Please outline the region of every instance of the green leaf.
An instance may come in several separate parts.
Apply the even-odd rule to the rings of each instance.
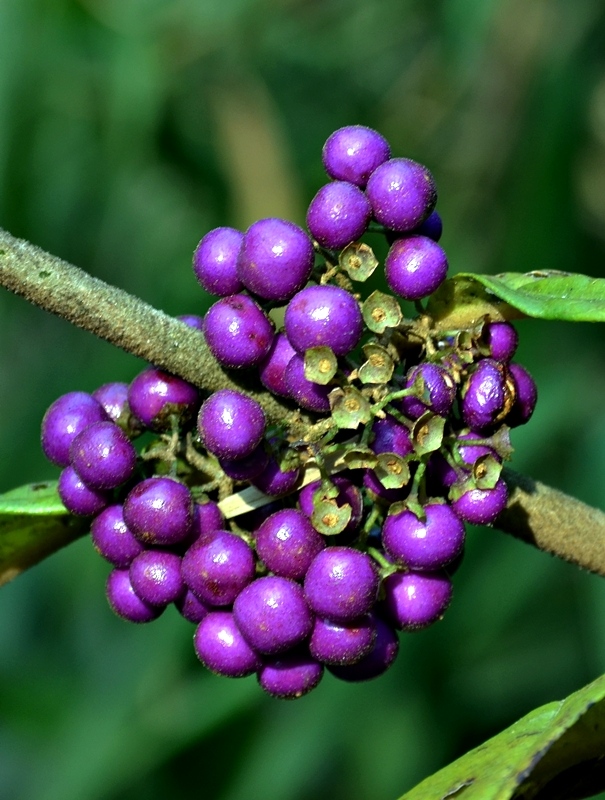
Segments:
[[[0,495],[0,585],[6,583],[26,569],[87,532],[90,521],[75,517],[68,513],[57,494],[57,482],[46,482],[23,486]]]
[[[540,797],[551,797],[549,789],[574,774],[571,770],[581,765],[574,778],[587,786],[594,777],[605,749],[605,675],[560,702],[554,702],[536,709],[504,731],[425,780],[403,796],[399,800],[437,800],[454,797],[461,800],[528,800],[544,789]],[[575,783],[573,797],[590,796],[579,791]]]
[[[493,318],[511,318],[522,315],[537,318],[566,321],[605,322],[605,279],[572,273],[545,270],[526,273],[505,273],[498,275],[488,275],[461,273],[444,283],[429,302],[428,311],[439,319],[439,328],[449,324],[457,312],[469,316],[467,323],[473,324],[487,313]],[[455,325],[460,328],[470,325]]]

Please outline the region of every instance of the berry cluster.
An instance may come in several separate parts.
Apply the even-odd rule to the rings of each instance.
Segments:
[[[427,168],[407,158],[391,158],[390,146],[378,132],[359,125],[334,131],[324,146],[323,161],[331,181],[319,190],[307,210],[308,233],[290,221],[274,218],[258,220],[244,233],[225,226],[209,231],[194,253],[194,272],[205,290],[219,297],[203,318],[185,315],[182,322],[200,328],[213,355],[223,367],[256,375],[266,390],[290,402],[292,410],[277,424],[270,424],[260,403],[243,392],[224,388],[209,394],[153,366],[146,369],[129,384],[106,384],[93,393],[71,392],[51,404],[42,423],[42,446],[49,459],[63,468],[58,489],[68,511],[90,517],[93,545],[113,567],[106,585],[110,606],[122,618],[139,623],[156,619],[170,603],[195,626],[194,648],[203,665],[222,676],[239,677],[256,673],[261,686],[274,697],[299,697],[318,685],[325,668],[344,681],[366,680],[382,674],[398,656],[398,631],[422,630],[442,617],[452,598],[451,578],[460,563],[465,543],[465,522],[490,525],[507,504],[507,488],[501,476],[502,460],[510,457],[509,428],[528,422],[536,402],[536,386],[526,369],[512,362],[518,337],[510,322],[484,317],[465,330],[443,330],[420,303],[444,283],[449,263],[439,241],[441,230],[435,183]],[[379,265],[372,249],[359,239],[368,231],[386,235],[385,281],[393,294],[357,292]],[[415,303],[417,316],[405,319],[398,298]]]

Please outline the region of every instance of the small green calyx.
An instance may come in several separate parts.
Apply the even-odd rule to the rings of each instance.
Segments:
[[[359,380],[364,384],[375,384],[388,383],[392,376],[395,366],[394,362],[388,351],[383,347],[374,343],[369,343],[362,348],[367,360],[359,369]]]
[[[362,306],[362,312],[363,318],[368,328],[374,333],[381,334],[388,328],[395,328],[401,323],[403,316],[401,309],[397,300],[392,296],[388,295],[376,290],[366,299]]]
[[[347,386],[342,389],[338,387],[332,391],[329,396],[333,419],[338,428],[353,429],[357,429],[360,425],[368,423],[372,416],[370,404],[366,398],[354,386]]]
[[[409,483],[410,477],[410,471],[409,466],[405,459],[394,453],[380,453],[377,458],[377,464],[375,468],[375,472],[381,484],[388,489],[396,489],[401,488]]]
[[[344,270],[352,280],[364,282],[373,274],[379,263],[370,247],[364,243],[354,242],[344,248],[340,254],[339,259],[339,264],[342,270]]]
[[[320,533],[327,536],[336,535],[344,530],[351,519],[352,509],[349,504],[345,504],[339,507],[334,500],[324,500],[316,504],[311,518],[311,522],[314,528]]]
[[[427,412],[416,420],[412,429],[412,440],[415,452],[419,455],[424,455],[438,450],[441,446],[443,439],[445,423],[445,419],[431,412]]]
[[[330,347],[320,346],[306,350],[304,358],[304,374],[306,379],[312,382],[322,385],[328,384],[336,374],[338,367],[337,359]]]

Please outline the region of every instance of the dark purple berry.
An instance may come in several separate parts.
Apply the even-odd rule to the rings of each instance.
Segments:
[[[515,398],[511,410],[504,420],[509,427],[515,427],[527,423],[533,414],[537,400],[537,386],[529,372],[519,364],[513,363],[508,366],[512,377],[515,389]]]
[[[284,377],[288,390],[288,396],[297,402],[302,408],[320,413],[330,411],[330,404],[328,396],[334,387],[329,385],[322,385],[309,380],[304,375],[304,356],[297,352],[290,360],[286,368]]]
[[[249,644],[260,653],[272,654],[284,651],[301,642],[309,636],[313,623],[313,617],[305,601],[302,588],[291,579],[278,576],[266,576],[253,581],[239,594],[234,603],[233,612],[238,627]]]
[[[259,476],[267,466],[269,461],[269,455],[261,443],[250,455],[240,459],[219,459],[220,466],[225,474],[233,480],[240,481],[249,481]]]
[[[321,346],[329,347],[338,356],[344,356],[356,346],[363,330],[363,319],[357,301],[345,289],[330,285],[317,285],[305,288],[291,299],[286,309],[284,320],[286,334],[291,344],[298,352],[303,353],[309,348]]]
[[[212,607],[202,602],[191,590],[187,589],[175,601],[175,606],[183,618],[192,623],[199,623],[210,611]]]
[[[104,509],[93,521],[91,525],[91,532],[93,545],[99,554],[116,567],[123,569],[129,567],[133,559],[144,550],[143,544],[131,533],[124,521],[121,505],[113,505]]]
[[[102,385],[91,394],[103,407],[109,419],[121,427],[129,438],[133,438],[139,435],[142,431],[142,426],[140,421],[133,415],[128,402],[128,384],[121,382],[113,382]]]
[[[129,571],[131,585],[138,596],[144,601],[152,605],[164,606],[177,600],[185,592],[185,586],[181,576],[181,558],[173,553],[160,550],[145,550],[132,561]]]
[[[292,651],[276,657],[265,659],[263,664],[257,672],[258,681],[263,690],[273,697],[284,699],[292,699],[299,698],[314,689],[319,683],[323,675],[324,667],[306,652]]]
[[[444,250],[438,244],[428,237],[419,235],[411,235],[395,240],[391,246],[385,260],[385,274],[387,283],[394,293],[407,300],[419,300],[433,293],[446,278],[448,267],[447,257]]]
[[[261,666],[261,660],[259,656],[247,643],[236,625],[233,614],[228,611],[212,611],[204,617],[198,626],[194,635],[194,648],[199,659],[208,669],[217,674],[228,677],[244,677],[257,671]]]
[[[491,322],[484,325],[482,334],[484,339],[490,350],[491,357],[497,361],[508,363],[512,359],[517,349],[519,338],[516,330],[510,322],[503,321],[498,322]]]
[[[117,615],[128,621],[135,623],[145,623],[156,619],[164,610],[165,606],[154,606],[141,600],[135,592],[131,584],[128,569],[114,569],[108,576],[106,587],[107,598],[111,608]]]
[[[424,506],[426,521],[421,521],[410,509],[387,517],[383,525],[382,540],[384,548],[394,561],[413,570],[432,571],[441,568],[453,560],[463,550],[465,538],[464,525],[448,504],[432,502]]]
[[[504,412],[509,395],[509,391],[507,385],[505,367],[493,359],[485,358],[478,363],[475,370],[471,374],[462,390],[462,397],[461,408],[464,421],[469,428],[479,431],[491,428],[495,423],[500,421],[501,417]]]
[[[383,583],[385,597],[384,604],[385,613],[396,628],[408,631],[421,629],[429,626],[441,618],[450,603],[452,595],[452,583],[445,574],[437,572],[410,572],[404,573],[394,573],[387,577]]]
[[[238,277],[247,289],[262,298],[269,300],[284,301],[291,297],[305,285],[311,274],[314,260],[314,252],[310,238],[301,228],[289,221],[277,218],[266,218],[253,223],[246,231],[237,264]]]
[[[227,531],[216,531],[207,543],[195,543],[184,555],[181,568],[182,576],[188,588],[205,603],[214,606],[230,605],[245,586],[255,577],[255,564],[252,550],[241,538]]]
[[[109,492],[87,486],[81,479],[72,467],[68,466],[62,470],[58,483],[58,493],[67,510],[74,514],[82,516],[90,516],[98,514],[111,502],[111,496]]]
[[[313,527],[307,516],[294,509],[283,509],[269,516],[260,526],[256,532],[256,552],[271,573],[297,580],[303,579],[310,564],[315,557],[325,546],[325,541]]]
[[[469,523],[479,525],[488,525],[494,522],[497,517],[505,508],[508,498],[507,486],[503,480],[499,479],[494,487],[490,489],[481,489],[477,488],[471,489],[452,502],[451,507],[459,518]]]
[[[373,617],[366,615],[346,624],[320,618],[316,619],[309,643],[309,649],[313,657],[324,664],[339,665],[351,664],[358,661],[372,650],[376,637],[376,627]]]
[[[241,392],[228,389],[221,389],[212,394],[202,405],[198,417],[197,425],[202,442],[208,450],[221,459],[240,459],[250,455],[259,445],[264,435],[266,422],[262,407],[254,400]]]
[[[268,465],[262,473],[252,481],[253,485],[266,495],[276,496],[288,493],[293,490],[300,478],[301,473],[301,469],[297,467],[289,470],[283,471],[274,458],[270,458]]]
[[[137,455],[135,449],[126,435],[118,425],[111,421],[95,422],[79,433],[74,439],[70,448],[70,455],[73,468],[86,485],[92,488],[108,490],[116,488],[131,478],[136,467]]]
[[[370,176],[375,169],[390,158],[390,148],[388,143],[382,135],[373,129],[360,125],[352,125],[338,129],[330,135],[324,145],[322,153],[323,164],[328,175],[335,180],[348,181],[362,188],[366,185]]]
[[[56,399],[47,410],[43,418],[41,436],[42,448],[47,458],[58,466],[67,467],[71,461],[69,452],[72,441],[79,433],[94,422],[103,421],[108,419],[107,415],[101,404],[89,394],[84,392],[70,392]]]
[[[356,682],[373,679],[384,673],[394,662],[399,652],[399,644],[396,631],[387,623],[373,614],[372,618],[376,627],[376,638],[371,651],[354,664],[342,666],[338,665],[330,665],[327,669],[336,677],[347,682]]]
[[[190,327],[194,328],[198,330],[203,331],[204,322],[204,318],[201,316],[192,314],[178,315],[177,319],[181,321]]]
[[[391,415],[387,414],[384,419],[377,419],[373,422],[372,427],[373,438],[370,445],[372,449],[376,454],[387,453],[394,453],[402,457],[410,455],[414,450],[410,432],[404,425],[399,422]]]
[[[174,479],[163,476],[156,476],[147,479],[136,485],[125,498],[123,509],[124,521],[136,537],[146,545],[157,546],[170,546],[178,543],[187,538],[191,530],[193,518],[193,503],[190,491],[185,485]]]
[[[331,249],[339,249],[361,237],[365,232],[372,213],[369,201],[361,189],[349,182],[336,181],[322,187],[310,203],[307,214],[307,225],[313,237],[324,247]]]
[[[419,226],[429,215],[436,204],[437,192],[433,176],[425,166],[406,158],[394,158],[383,163],[373,172],[368,181],[366,193],[370,201],[375,219],[389,229],[404,232],[411,231]]]
[[[193,268],[196,278],[205,290],[211,294],[222,296],[226,296],[240,292],[244,288],[237,276],[237,260],[243,239],[243,233],[231,227],[219,227],[208,232],[200,241],[194,253],[193,260]]]
[[[341,621],[350,621],[367,613],[375,602],[379,583],[378,575],[372,559],[366,554],[345,546],[328,547],[318,554],[310,565],[305,578],[304,585],[305,596],[310,607],[318,616]]]
[[[244,294],[234,294],[217,301],[206,313],[204,321],[204,335],[211,352],[222,365],[233,368],[248,368],[258,364],[268,355],[274,336],[274,326],[270,319],[252,298]]]
[[[413,234],[418,234],[429,238],[436,242],[440,240],[442,233],[442,220],[438,212],[435,209],[418,227],[413,230]]]
[[[155,430],[163,430],[171,427],[171,418],[174,414],[182,421],[188,420],[196,412],[200,399],[199,391],[196,387],[180,378],[155,367],[149,367],[137,375],[130,384],[128,392],[128,400],[131,411],[146,427]]]
[[[280,332],[275,336],[270,350],[268,354],[259,365],[259,376],[261,381],[266,388],[274,394],[285,397],[289,397],[289,391],[285,379],[285,370],[290,360],[296,352],[289,342],[285,334]]]
[[[417,419],[428,410],[441,416],[447,417],[452,407],[456,394],[456,385],[450,373],[441,366],[428,362],[424,362],[409,371],[404,388],[411,388],[419,377],[424,385],[424,391],[429,394],[427,400],[411,395],[401,399],[401,409],[406,416],[412,419]]]

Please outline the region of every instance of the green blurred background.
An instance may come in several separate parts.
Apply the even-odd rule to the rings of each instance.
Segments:
[[[204,232],[223,223],[243,228],[259,217],[278,215],[303,223],[306,205],[324,181],[320,149],[332,129],[357,122],[377,128],[390,140],[394,154],[425,162],[436,176],[451,271],[495,272],[555,268],[605,277],[605,12],[600,0],[440,0],[173,0],[3,0],[0,4],[0,225],[171,313],[202,313],[209,304],[190,271],[191,253]],[[467,559],[456,577],[454,604],[442,622],[426,632],[405,636],[397,665],[380,680],[361,686],[340,684],[328,675],[314,693],[292,704],[263,697],[253,678],[235,681],[210,676],[194,659],[190,625],[169,612],[151,626],[130,626],[112,615],[103,594],[107,568],[84,539],[22,576],[0,591],[0,797],[12,800],[127,800],[198,797],[221,800],[389,800],[539,704],[565,696],[605,670],[605,583],[498,533],[481,528],[470,532]],[[516,468],[602,508],[605,467],[605,339],[602,326],[523,321],[519,357],[539,381],[540,401],[531,425],[514,433]],[[39,452],[39,424],[47,405],[64,392],[134,377],[143,363],[0,290],[0,491],[58,474]]]

